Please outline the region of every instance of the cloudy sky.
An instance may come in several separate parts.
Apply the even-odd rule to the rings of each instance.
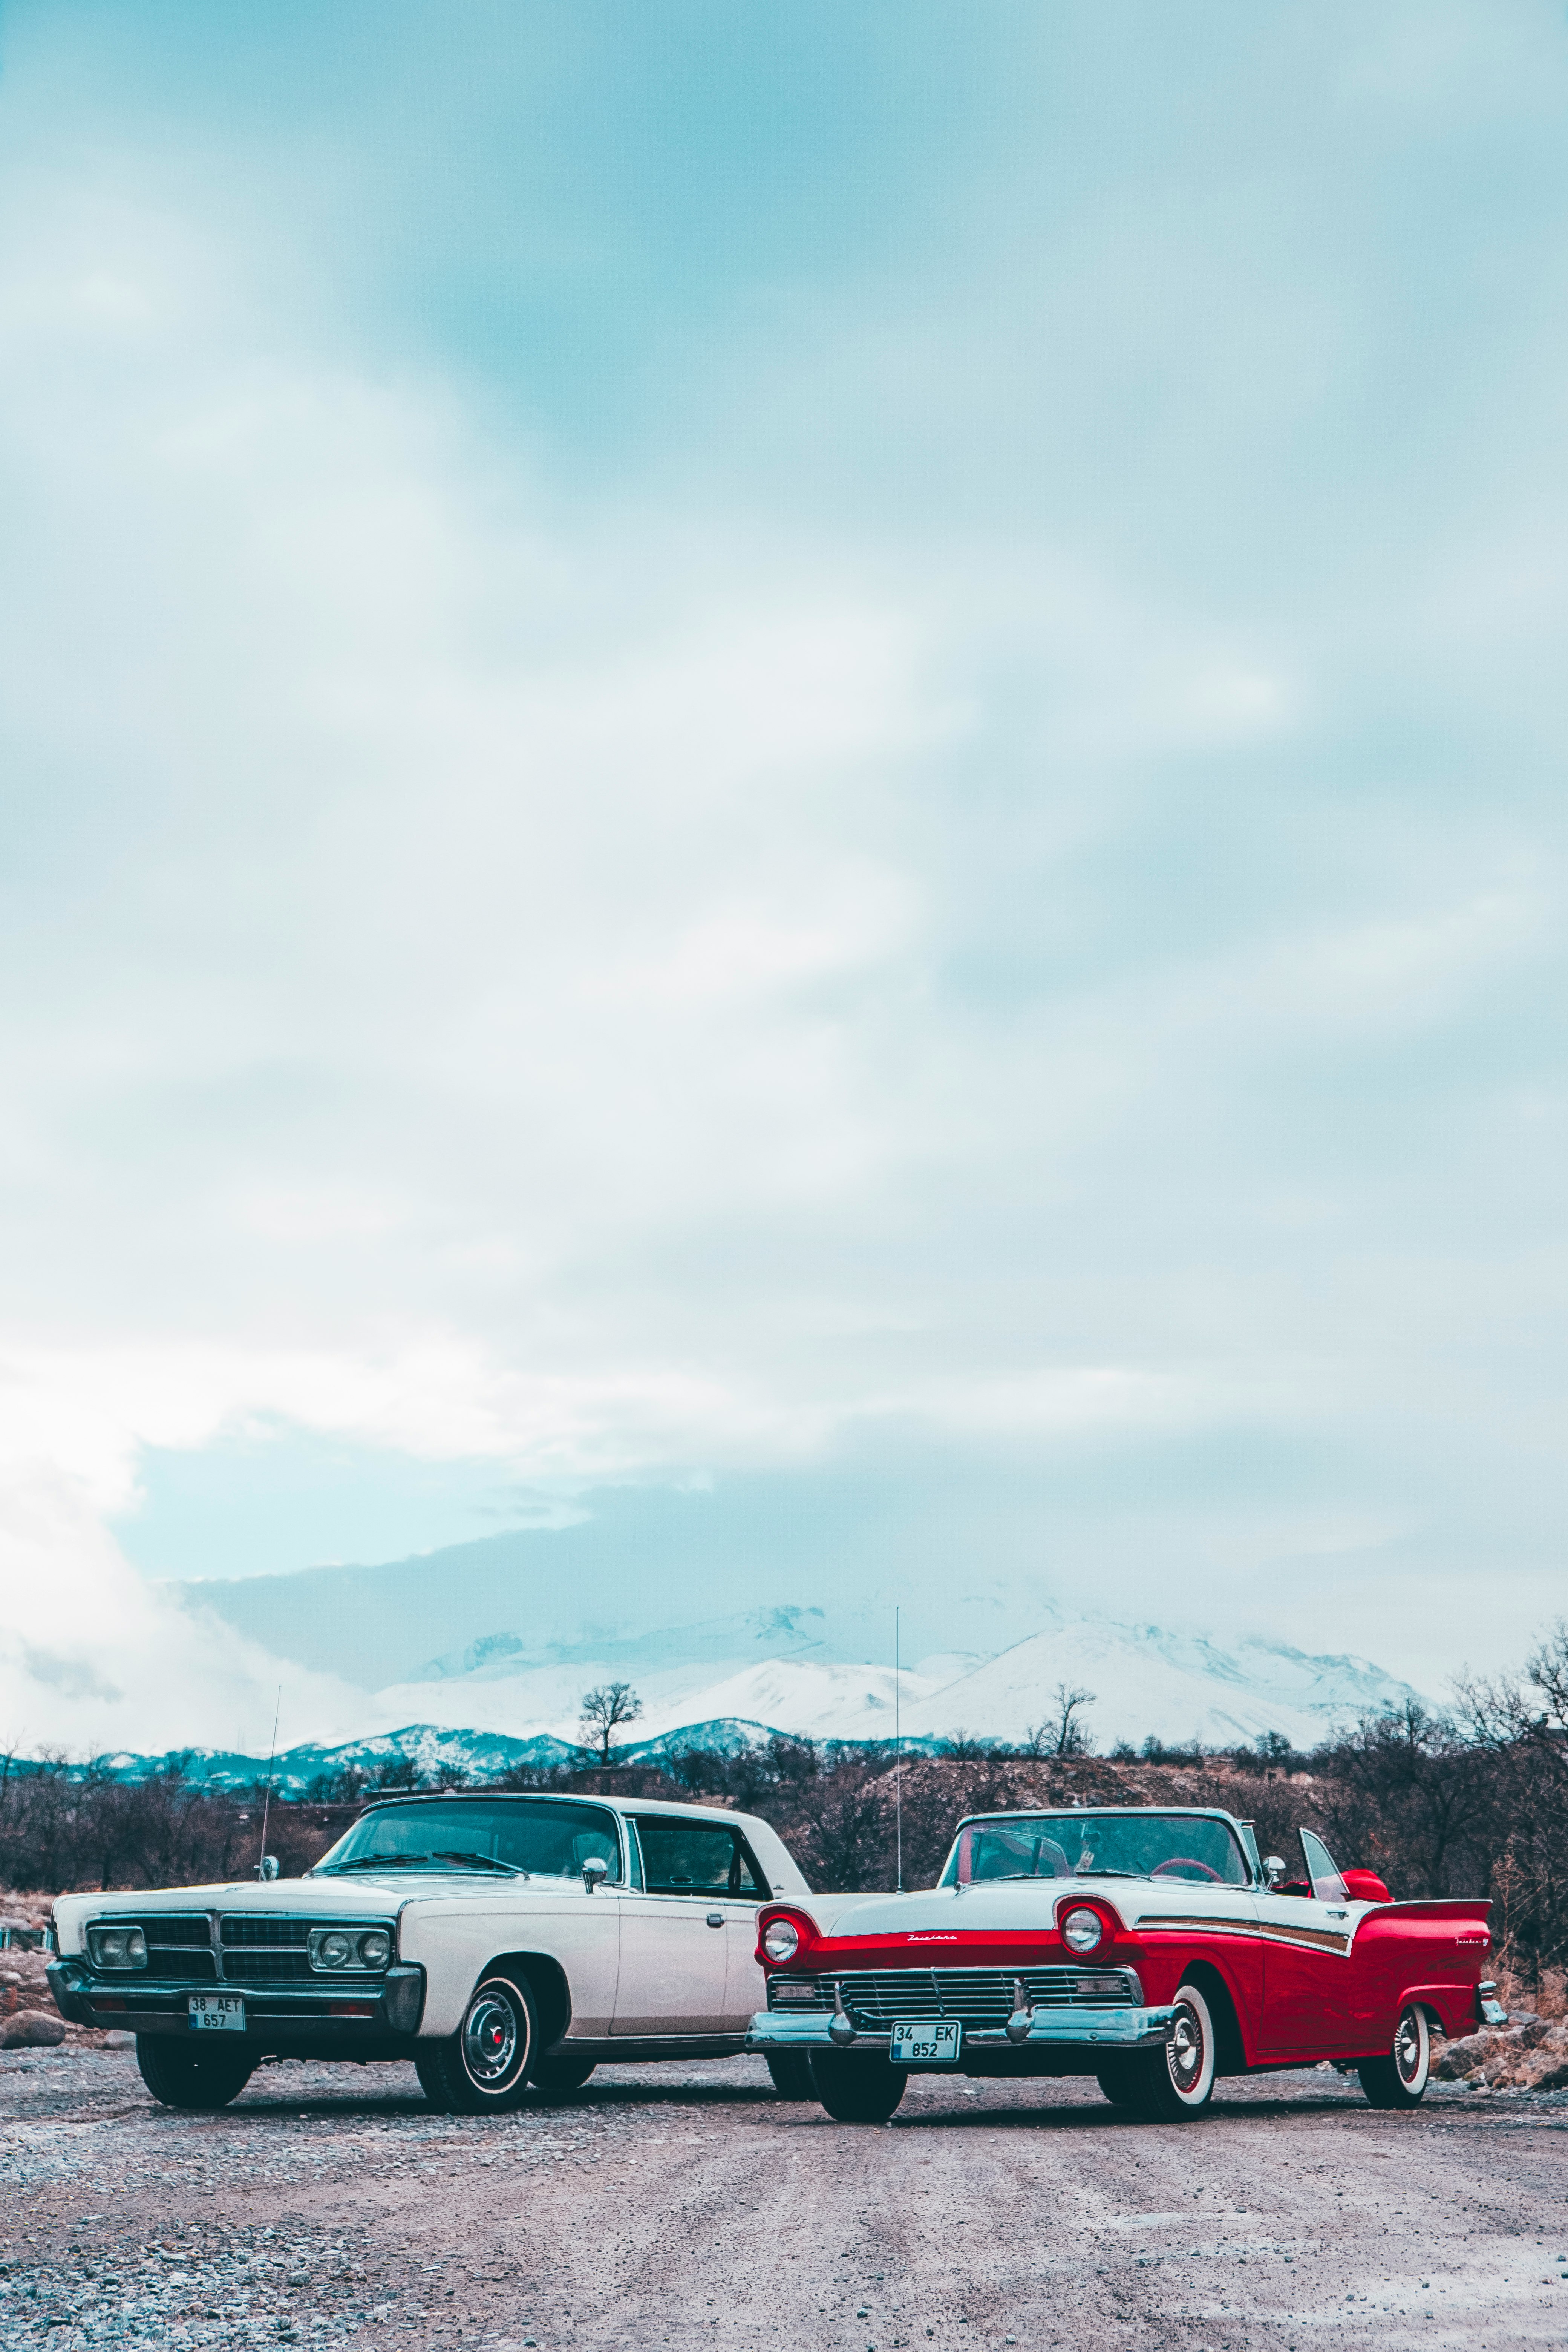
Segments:
[[[560,1594],[560,1627],[819,1597],[827,1567],[942,1637],[968,1586],[1066,1601],[1368,1654],[1421,1684],[1514,1659],[1563,1600],[1567,841],[1563,644],[1568,591],[1568,26],[1547,0],[1292,8],[1245,0],[989,0],[988,6],[486,0],[215,9],[197,0],[9,0],[0,29],[0,1571],[8,1585],[0,1739],[265,1736],[273,1673],[260,1649],[205,1647],[153,1585],[411,1554],[682,1486],[724,1498],[686,1586]],[[755,1594],[736,1538],[750,1509],[779,1590]]]

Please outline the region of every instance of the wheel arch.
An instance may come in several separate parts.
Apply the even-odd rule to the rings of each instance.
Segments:
[[[1476,2031],[1477,2023],[1475,2015],[1476,1990],[1473,1985],[1455,1985],[1416,1981],[1395,1990],[1391,2006],[1391,2021],[1395,2023],[1405,2006],[1414,2005],[1425,2011],[1429,2029],[1451,2040]]]
[[[1246,2072],[1248,2063],[1236,1995],[1224,1972],[1211,1958],[1195,1958],[1184,1964],[1179,1984],[1193,1983],[1205,1996],[1210,2008],[1215,2032],[1215,2073],[1222,2076]]]
[[[571,2019],[572,2006],[569,1983],[560,1961],[551,1955],[531,1951],[508,1951],[492,1956],[475,1980],[475,1987],[495,1975],[524,1978],[539,2014],[542,2050],[548,2051],[565,2034]]]

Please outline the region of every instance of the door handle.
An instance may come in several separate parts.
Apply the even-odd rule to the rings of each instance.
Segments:
[[[710,1928],[721,1928],[725,1924],[725,1917],[722,1912],[711,1911],[706,1915],[706,1924]]]

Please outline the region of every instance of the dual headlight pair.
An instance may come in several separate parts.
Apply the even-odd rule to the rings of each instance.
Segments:
[[[102,1970],[145,1969],[148,1960],[147,1948],[143,1930],[139,1927],[90,1928],[88,1937],[89,1955],[95,1968]]]
[[[386,1969],[392,1955],[392,1936],[384,1928],[359,1932],[334,1928],[311,1929],[308,1941],[309,1960],[312,1969],[328,1972],[357,1969],[379,1970]]]

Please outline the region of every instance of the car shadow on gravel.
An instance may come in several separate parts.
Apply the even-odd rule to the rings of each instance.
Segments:
[[[184,2121],[285,2117],[289,2120],[332,2120],[358,2115],[384,2118],[435,2118],[446,2113],[430,2105],[408,2069],[409,2082],[345,2084],[342,2092],[292,2088],[284,2071],[263,2065],[232,2105],[211,2117],[182,2116]],[[509,2116],[568,2117],[586,2112],[674,2107],[687,2112],[740,2107],[789,2109],[764,2078],[753,2084],[595,2080],[566,2097],[530,2095],[520,2107],[491,2117],[461,2117],[458,2121],[505,2121]],[[161,2107],[147,2095],[147,2112],[174,2114]]]

